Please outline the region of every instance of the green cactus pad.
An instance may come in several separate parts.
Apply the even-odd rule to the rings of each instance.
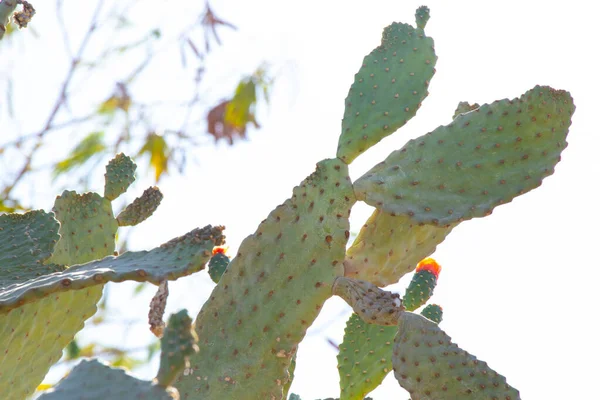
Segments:
[[[338,277],[335,281],[332,291],[336,295],[344,299],[363,320],[372,324],[383,325],[397,325],[399,315],[402,310],[399,295],[394,293],[383,290],[371,283],[366,281],[361,281],[343,277]]]
[[[39,400],[80,400],[133,399],[156,400],[173,400],[179,398],[175,389],[171,388],[166,389],[151,382],[141,380],[129,375],[122,369],[114,369],[95,360],[82,360],[70,373],[67,377],[60,381],[56,386],[40,396]]]
[[[223,253],[218,252],[213,255],[208,264],[208,272],[213,282],[218,283],[221,277],[225,271],[230,262],[229,257]]]
[[[159,370],[157,374],[156,381],[159,386],[166,387],[171,386],[176,378],[189,364],[189,357],[199,350],[197,344],[198,338],[192,330],[192,320],[188,315],[187,310],[182,310],[177,313],[170,316],[168,323],[161,341],[161,354]]]
[[[0,293],[9,285],[47,274],[64,270],[62,266],[52,264],[44,265],[43,263],[50,257],[55,246],[60,237],[58,233],[59,224],[52,214],[39,210],[20,214],[8,214],[0,215]]]
[[[118,225],[114,217],[110,201],[95,193],[87,193],[80,195],[73,191],[64,191],[62,195],[57,197],[53,210],[61,224],[59,232],[62,237],[56,246],[50,261],[57,264],[68,265],[80,264],[92,260],[99,259],[113,253],[115,249],[115,239]]]
[[[371,282],[381,287],[396,283],[406,274],[414,270],[418,262],[434,252],[438,244],[442,242],[456,224],[444,227],[417,224],[411,221],[409,217],[403,215],[393,216],[380,210],[376,209],[362,228],[348,251],[344,262],[345,276],[355,279]]]
[[[498,101],[457,117],[449,125],[439,127],[431,133],[410,141],[401,149],[390,154],[387,159],[373,168],[359,179],[354,185],[357,198],[389,213],[397,215],[409,215],[414,222],[444,225],[489,215],[496,206],[509,202],[515,197],[538,187],[546,176],[551,175],[563,149],[567,146],[566,137],[574,109],[570,93],[546,87],[537,86],[519,98]]]
[[[60,273],[53,273],[12,285],[0,293],[0,314],[23,304],[34,301],[50,294],[64,291],[77,290],[110,282],[120,282],[128,280],[158,284],[165,279],[174,280],[201,270],[210,258],[212,247],[223,244],[222,227],[214,227],[210,226],[200,229],[196,229],[183,236],[174,239],[150,251],[127,252],[119,256],[108,256],[102,259],[83,264],[73,266]]]
[[[475,110],[481,106],[477,103],[471,104],[467,102],[460,102],[457,107],[454,113],[453,118],[454,119],[460,115]]]
[[[416,15],[415,13],[417,27],[420,29],[424,29],[430,17],[430,9],[426,6],[420,6],[416,11]]]
[[[102,287],[96,287],[86,290],[53,294],[34,303],[24,305],[5,314],[0,316],[0,363],[2,367],[0,374],[0,388],[10,388],[2,391],[2,400],[23,400],[33,393],[38,385],[42,382],[48,371],[62,356],[63,350],[73,339],[76,333],[84,327],[84,321],[94,315],[96,311],[96,304],[102,293]]]
[[[349,232],[348,216],[355,201],[346,164],[337,159],[319,161],[315,172],[294,189],[292,198],[275,208],[259,226],[256,232],[245,239],[195,321],[201,351],[192,357],[190,374],[181,376],[176,384],[183,398],[222,399],[282,399],[284,386],[289,379],[288,368],[300,342],[319,313],[323,304],[330,296],[335,278],[343,273],[343,263]]]
[[[479,400],[502,399],[516,400],[520,399],[519,392],[507,384],[505,378],[493,370],[484,362],[463,350],[451,342],[451,338],[435,323],[417,314],[405,312],[401,317],[396,337],[394,342],[393,361],[395,377],[403,388],[407,390],[411,395],[412,400],[449,399],[467,399]]]
[[[150,217],[158,207],[163,198],[163,195],[157,186],[147,188],[141,196],[137,198],[122,211],[117,217],[118,226],[134,226]]]
[[[429,304],[421,311],[421,315],[437,324],[438,324],[442,321],[443,317],[443,311],[442,307],[436,304]]]
[[[357,314],[353,314],[347,322],[343,342],[339,345],[340,350],[338,356],[338,369],[340,377],[341,400],[361,400],[367,394],[379,386],[385,377],[392,369],[392,348],[394,337],[397,331],[397,326],[380,326],[364,322]]]
[[[427,88],[435,71],[434,67],[437,60],[431,38],[426,36],[422,28],[430,14],[421,12],[421,19],[417,18],[418,28],[402,23],[394,23],[384,29],[381,45],[364,58],[362,66],[356,75],[345,102],[345,110],[342,122],[342,133],[339,140],[337,156],[346,163],[350,163],[360,154],[402,126],[415,115],[428,93]]]
[[[130,157],[124,155],[121,153],[109,162],[106,168],[104,197],[111,201],[115,199],[126,191],[127,189],[135,179],[135,172],[137,167]]]
[[[437,284],[437,281],[441,267],[433,259],[429,258],[419,263],[411,281],[405,292],[402,302],[406,310],[413,311],[425,304],[430,299]]]

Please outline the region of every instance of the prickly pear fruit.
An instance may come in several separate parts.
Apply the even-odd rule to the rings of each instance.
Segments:
[[[406,291],[402,301],[406,310],[413,311],[425,304],[432,295],[437,282],[438,277],[442,267],[432,258],[427,258],[418,263],[417,269]]]
[[[400,150],[394,152],[356,181],[354,187],[358,199],[394,215],[407,215],[415,222],[444,226],[477,217],[489,215],[496,206],[510,202],[514,198],[539,186],[544,178],[552,174],[562,151],[567,145],[566,138],[574,109],[573,100],[568,92],[544,86],[537,86],[511,101],[507,99],[484,105],[476,110],[459,116],[446,126],[440,126],[432,132],[409,142]]]
[[[458,347],[445,332],[441,330],[437,324],[419,315],[404,311],[400,317],[398,332],[394,341],[393,362],[395,376],[401,386],[411,394],[412,400],[451,399],[469,399],[478,400],[501,399],[519,400],[520,396],[518,391],[507,384],[505,378],[493,370],[485,363]]]
[[[421,311],[421,315],[437,324],[438,324],[442,321],[443,317],[443,311],[442,307],[436,304],[429,304]]]
[[[402,126],[415,115],[428,93],[427,88],[435,71],[434,66],[437,60],[434,50],[433,40],[424,33],[423,29],[429,17],[429,11],[425,6],[417,11],[417,29],[405,23],[393,23],[384,29],[381,45],[364,58],[362,66],[356,75],[345,102],[346,106],[342,124],[342,133],[339,140],[337,156],[346,163],[350,163],[360,154]]]
[[[213,282],[218,283],[221,277],[225,271],[230,262],[230,258],[225,254],[225,249],[218,247],[213,250],[213,254],[208,264],[208,272]]]

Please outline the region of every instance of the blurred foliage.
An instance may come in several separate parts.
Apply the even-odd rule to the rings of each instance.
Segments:
[[[173,170],[182,174],[191,161],[198,161],[196,148],[211,146],[210,135],[217,142],[222,139],[231,144],[240,139],[247,139],[249,128],[260,129],[256,114],[260,102],[266,103],[273,83],[266,63],[252,73],[240,76],[235,90],[225,88],[218,82],[212,87],[204,80],[205,66],[215,47],[224,44],[221,37],[224,30],[235,31],[237,27],[216,14],[210,5],[200,3],[197,16],[187,26],[181,21],[166,20],[141,28],[137,19],[142,0],[78,2],[74,0],[56,0],[56,14],[39,11],[26,29],[20,30],[12,22],[7,25],[4,37],[0,42],[0,52],[17,60],[30,44],[38,44],[45,39],[34,30],[37,23],[41,30],[56,25],[62,36],[67,69],[63,75],[47,74],[44,78],[59,88],[47,110],[36,108],[35,113],[15,107],[15,94],[25,87],[27,79],[11,70],[9,66],[0,66],[0,126],[20,127],[22,119],[41,121],[39,130],[23,134],[0,135],[0,167],[4,172],[0,177],[0,213],[24,210],[34,207],[33,199],[21,200],[19,188],[35,187],[35,182],[50,171],[53,183],[59,185],[68,183],[69,189],[87,189],[89,177],[97,175],[93,170],[101,167],[114,153],[123,152],[147,159],[147,169],[139,169],[141,173],[151,174],[157,182]],[[193,89],[192,93],[182,94],[182,98],[168,101],[147,101],[137,93],[154,87],[156,77],[146,73],[156,65],[169,65],[159,73],[167,77],[180,76],[190,79],[188,87]],[[92,12],[86,31],[71,29],[69,22],[69,12],[83,8]],[[170,62],[173,50],[181,54],[181,66]],[[106,94],[106,78],[112,80],[112,93]],[[56,143],[73,143],[72,147],[56,146]],[[86,113],[81,101],[90,104]],[[162,98],[157,85],[155,98]],[[52,43],[53,48],[61,49],[60,43]],[[72,43],[80,43],[77,49],[72,48]]]

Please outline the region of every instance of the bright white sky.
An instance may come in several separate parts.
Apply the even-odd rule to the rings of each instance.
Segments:
[[[353,180],[410,139],[449,123],[458,101],[486,103],[506,97],[515,98],[538,83],[570,91],[577,106],[566,149],[554,175],[539,188],[495,210],[492,216],[463,223],[440,245],[434,256],[444,267],[432,301],[445,307],[442,327],[455,342],[507,377],[509,383],[520,390],[524,399],[590,399],[597,392],[600,352],[597,327],[597,310],[600,303],[600,263],[592,251],[598,244],[598,150],[600,146],[597,120],[600,88],[596,61],[599,32],[594,2],[502,1],[427,1],[432,16],[425,31],[434,38],[438,60],[429,95],[416,117],[394,135],[386,139],[359,158],[350,166]],[[231,148],[225,145],[200,150],[201,165],[182,176],[172,175],[160,185],[165,197],[160,209],[133,235],[131,248],[149,248],[204,224],[226,224],[228,241],[232,251],[274,207],[290,196],[292,188],[313,171],[316,161],[335,156],[345,96],[363,57],[379,43],[382,28],[395,20],[414,24],[414,11],[422,1],[254,1],[213,0],[215,13],[239,26],[239,32],[223,32],[224,45],[210,57],[206,78],[217,97],[230,94],[240,74],[250,73],[265,59],[278,74],[270,107],[259,114],[263,129],[250,134],[251,140]],[[301,345],[293,390],[307,400],[339,396],[335,352],[325,339],[340,343],[349,309],[340,299],[331,299]],[[172,284],[168,313],[184,307],[195,314],[213,286],[206,273]],[[139,21],[187,17],[186,9],[197,12],[197,2],[179,2],[170,10],[163,1],[146,2],[163,6],[138,11]],[[123,315],[144,319],[153,290],[147,290],[126,305],[117,304]],[[147,87],[148,92],[163,88],[166,97],[180,95],[189,80],[160,76],[156,67],[156,87]],[[408,397],[391,375],[371,396],[377,400]],[[128,327],[128,335],[115,337],[115,342],[134,344],[151,340],[144,324]],[[352,212],[352,232],[357,232],[372,210],[361,203]],[[122,302],[132,285],[121,285],[112,300]],[[53,4],[38,4],[38,13],[52,13]],[[402,293],[410,277],[391,288]],[[145,97],[145,88],[136,87],[134,96]],[[150,379],[156,368],[140,371]]]

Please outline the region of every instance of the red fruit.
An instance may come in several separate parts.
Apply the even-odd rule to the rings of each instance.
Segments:
[[[441,266],[432,258],[426,258],[421,261],[417,264],[416,272],[423,271],[427,271],[434,275],[437,279],[441,270]]]

